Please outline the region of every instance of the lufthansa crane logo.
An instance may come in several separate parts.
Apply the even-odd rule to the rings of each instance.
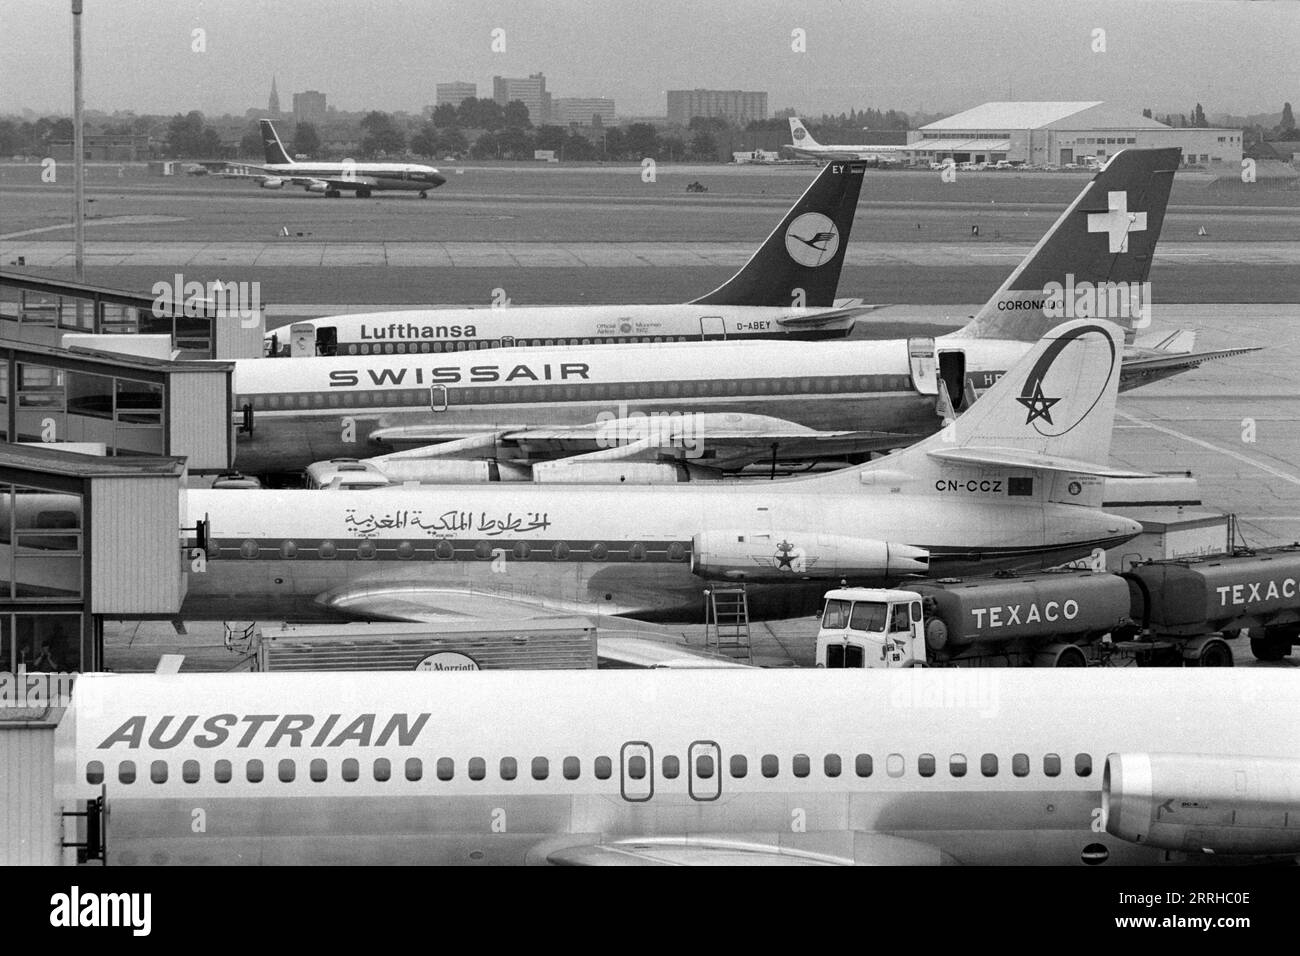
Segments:
[[[794,128],[793,137],[796,141],[800,141],[806,137],[806,130],[801,126]]]
[[[1037,361],[1022,385],[1017,401],[1027,409],[1025,424],[1047,438],[1066,434],[1084,420],[1105,394],[1115,370],[1116,351],[1113,339],[1103,326],[1088,324],[1069,329],[1053,340]],[[1077,361],[1057,364],[1062,355],[1081,349],[1089,354]]]
[[[821,213],[805,213],[794,220],[787,229],[785,240],[787,252],[793,260],[803,266],[816,268],[833,259],[839,247],[839,232],[833,221]]]

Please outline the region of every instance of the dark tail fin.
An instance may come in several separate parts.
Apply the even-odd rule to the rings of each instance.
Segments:
[[[270,120],[262,119],[260,123],[261,134],[263,139],[266,164],[292,164],[293,160],[284,148],[274,127]]]
[[[862,183],[864,163],[830,162],[825,167],[759,249],[738,273],[712,292],[692,302],[705,305],[802,306],[821,308],[833,306]]]
[[[1127,149],[1117,153],[1093,179],[960,334],[972,337],[1033,341],[1066,319],[1091,317],[1111,320],[1129,332],[1149,323],[1150,305],[1147,281],[1175,173],[1180,164],[1181,148]]]

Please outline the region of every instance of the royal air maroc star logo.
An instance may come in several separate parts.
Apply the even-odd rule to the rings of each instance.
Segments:
[[[777,569],[784,569],[794,571],[793,562],[796,556],[793,554],[794,548],[788,541],[783,540],[777,547],[776,564]]]
[[[1028,409],[1028,416],[1025,423],[1027,425],[1040,418],[1044,419],[1049,425],[1053,424],[1050,411],[1053,406],[1062,400],[1061,398],[1050,398],[1045,396],[1042,389],[1042,383],[1040,379],[1034,383],[1034,392],[1030,395],[1020,395],[1016,400]]]

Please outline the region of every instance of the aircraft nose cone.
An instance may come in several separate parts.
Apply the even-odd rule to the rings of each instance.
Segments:
[[[435,188],[444,184],[448,180],[439,172],[435,171],[431,177],[432,184]]]

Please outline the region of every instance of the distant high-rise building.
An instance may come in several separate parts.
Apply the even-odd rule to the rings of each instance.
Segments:
[[[436,84],[436,97],[435,106],[450,105],[457,108],[463,100],[469,98],[477,98],[477,87],[475,83],[460,81]]]
[[[599,117],[600,125],[612,127],[616,123],[614,99],[604,98],[566,98],[555,98],[552,102],[549,122],[554,125],[568,126],[576,124],[582,126],[593,126],[593,117]]]
[[[276,86],[276,80],[273,74],[273,80],[268,102],[268,112],[278,115],[280,112],[280,103]]]
[[[303,123],[320,124],[326,119],[326,94],[312,90],[300,93],[293,93],[293,109],[295,122],[299,124]]]
[[[693,116],[714,117],[723,117],[735,126],[744,126],[755,120],[768,119],[767,92],[756,92],[695,89],[691,90],[671,90],[667,92],[667,112],[670,123],[685,126]]]
[[[550,123],[551,95],[547,92],[544,74],[540,72],[525,78],[509,78],[493,76],[493,99],[503,107],[512,100],[522,101],[529,110],[529,117],[534,127]]]

